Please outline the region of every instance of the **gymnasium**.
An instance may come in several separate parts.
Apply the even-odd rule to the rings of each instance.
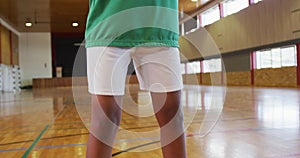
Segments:
[[[178,0],[179,40],[181,58],[181,72],[184,85],[181,98],[184,120],[187,154],[188,158],[300,158],[300,0]],[[0,0],[0,158],[86,158],[86,152],[90,121],[91,101],[87,85],[85,38],[86,19],[89,9],[89,0]],[[154,115],[149,92],[140,90],[138,81],[132,62],[128,68],[122,118],[112,153],[112,158],[162,158],[159,134],[159,127]]]

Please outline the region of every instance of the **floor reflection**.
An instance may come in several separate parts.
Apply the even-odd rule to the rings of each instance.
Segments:
[[[300,157],[300,89],[259,88],[243,87],[194,86],[186,85],[182,92],[182,108],[184,113],[187,141],[188,154],[190,158],[277,158]],[[90,97],[85,87],[67,88],[27,90],[17,93],[0,93],[0,157],[10,157],[16,154],[22,155],[45,126],[49,124],[49,127],[30,156],[39,157],[44,154],[63,153],[67,155],[84,155],[88,131],[83,122],[87,125],[90,119]],[[137,85],[132,85],[127,89],[123,104],[124,112],[122,119],[120,131],[125,129],[137,132],[154,130],[158,128],[152,107],[149,92],[139,91]],[[135,139],[125,135],[116,140],[123,149],[142,143],[148,143],[156,139],[156,135],[142,139]],[[156,150],[140,157],[154,157],[161,154]],[[131,158],[132,153],[124,154],[118,157]],[[30,143],[17,143],[26,141]]]

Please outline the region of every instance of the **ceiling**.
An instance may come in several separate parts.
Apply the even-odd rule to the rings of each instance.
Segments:
[[[44,32],[67,33],[80,33],[84,32],[85,27],[84,25],[87,13],[88,13],[88,0],[0,0],[0,17],[6,21],[17,30],[20,32]],[[184,12],[188,14],[192,14],[200,8],[215,0],[198,0],[198,2],[193,2],[190,0],[179,0],[179,10]],[[33,22],[33,27],[25,27],[25,21],[29,21]],[[79,26],[74,28],[70,25],[75,21],[79,22]]]

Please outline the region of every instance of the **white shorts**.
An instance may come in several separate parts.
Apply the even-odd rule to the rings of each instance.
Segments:
[[[128,66],[132,59],[140,86],[141,90],[148,90],[152,92],[168,92],[180,90],[183,86],[180,68],[180,57],[178,49],[173,47],[134,47],[130,48],[122,47],[92,47],[87,49],[87,64],[88,86],[89,91],[91,94],[102,95],[124,95],[127,72]]]

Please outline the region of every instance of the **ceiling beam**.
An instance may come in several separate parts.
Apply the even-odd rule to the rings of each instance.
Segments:
[[[14,28],[4,20],[0,17],[0,24],[6,28],[14,33],[19,36],[22,34]]]

